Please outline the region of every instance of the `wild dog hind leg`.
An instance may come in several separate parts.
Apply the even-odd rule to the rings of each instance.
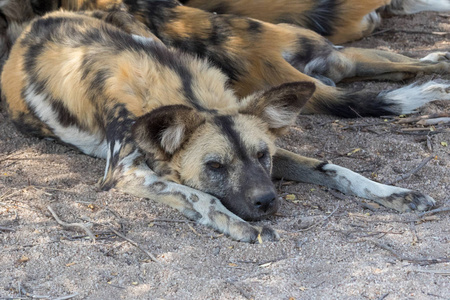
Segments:
[[[374,201],[384,206],[403,212],[414,210],[426,210],[432,207],[435,203],[434,199],[417,191],[381,184],[370,180],[348,169],[323,161],[304,157],[282,149],[278,148],[273,160],[273,171],[272,173],[275,178],[282,178],[294,181],[312,183],[321,185],[338,190],[349,195],[353,195]]]

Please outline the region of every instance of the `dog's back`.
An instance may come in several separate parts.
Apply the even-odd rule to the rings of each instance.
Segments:
[[[11,118],[22,131],[42,136],[53,137],[80,148],[85,153],[102,157],[106,157],[105,146],[106,124],[119,117],[109,113],[117,106],[123,106],[129,115],[123,117],[132,120],[162,105],[183,104],[199,110],[236,109],[236,99],[230,90],[225,89],[226,78],[220,71],[208,65],[205,61],[168,49],[156,39],[129,34],[100,20],[81,14],[57,12],[32,23],[18,40],[5,67],[5,71],[2,78],[3,90]]]

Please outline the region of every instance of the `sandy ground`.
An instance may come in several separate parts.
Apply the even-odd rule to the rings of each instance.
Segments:
[[[446,212],[421,216],[412,213],[402,214],[317,186],[284,182],[278,184],[280,193],[285,199],[278,215],[257,224],[271,226],[280,232],[282,239],[276,243],[250,244],[235,242],[211,229],[189,222],[177,212],[154,202],[122,194],[116,191],[102,192],[94,187],[104,168],[104,161],[86,156],[54,142],[25,137],[18,133],[3,113],[0,121],[0,298],[80,299],[442,299],[450,299],[450,214]],[[450,207],[450,160],[449,154],[450,134],[448,125],[435,126],[434,131],[401,131],[405,128],[424,128],[414,124],[401,125],[382,118],[342,119],[329,116],[302,116],[286,138],[279,143],[288,149],[311,157],[327,159],[381,182],[391,181],[414,169],[428,156],[434,157],[425,166],[409,178],[398,181],[395,185],[420,190],[436,198],[438,207]],[[396,29],[364,39],[353,44],[362,47],[374,47],[420,57],[433,50],[450,50],[450,21],[448,14],[424,13],[415,16],[397,17],[386,19],[381,30]],[[92,222],[97,239],[93,243],[84,232],[60,226],[46,209],[49,204],[63,220],[69,222]],[[437,102],[422,108],[419,114],[450,111],[450,103]],[[152,262],[147,254],[113,233],[110,227],[121,232],[158,258],[159,263]],[[375,89],[396,87],[400,84],[366,82],[350,84],[354,87],[366,86]],[[446,76],[425,76],[422,80],[438,78],[450,79]],[[447,32],[446,36],[430,32]]]

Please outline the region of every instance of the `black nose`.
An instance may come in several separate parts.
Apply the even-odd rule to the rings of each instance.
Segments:
[[[258,197],[254,202],[255,207],[259,210],[265,212],[270,211],[268,210],[272,209],[276,202],[276,195],[274,192],[270,192]]]

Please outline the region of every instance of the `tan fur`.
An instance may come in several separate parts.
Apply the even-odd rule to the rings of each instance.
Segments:
[[[280,1],[264,0],[240,0],[236,1],[218,0],[189,0],[186,5],[208,11],[213,12],[217,9],[220,9],[219,13],[235,14],[235,15],[251,17],[259,20],[276,24],[282,22],[283,18],[289,18],[290,23],[303,27],[307,27],[308,17],[308,12],[312,10],[317,2],[313,0],[284,0]],[[334,23],[334,34],[325,36],[334,43],[342,43],[358,39],[368,35],[375,29],[377,24],[363,21],[365,16],[379,8],[390,4],[391,0],[345,0],[339,2],[338,11],[336,14],[337,19]]]

